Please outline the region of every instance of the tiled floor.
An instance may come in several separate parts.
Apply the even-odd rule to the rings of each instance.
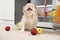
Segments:
[[[60,40],[60,32],[49,29],[43,29],[43,33],[42,34],[32,35],[31,35],[30,31],[28,31],[20,32],[20,30],[16,30],[12,28],[12,26],[10,27],[14,30],[7,31],[9,32],[5,31],[4,27],[5,29],[5,25],[1,25],[0,30],[0,40]]]

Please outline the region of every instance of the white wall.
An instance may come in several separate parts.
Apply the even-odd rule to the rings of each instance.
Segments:
[[[60,1],[56,0],[53,0],[53,8],[56,8],[57,5],[60,5]]]
[[[56,5],[60,5],[60,1],[56,0]]]
[[[14,0],[0,0],[0,19],[1,19],[4,20],[2,19],[7,20],[12,20],[14,23],[13,19],[14,21]],[[8,21],[7,23],[9,23]],[[1,20],[0,21],[1,23]]]
[[[56,6],[56,0],[53,0],[53,8],[57,7]]]

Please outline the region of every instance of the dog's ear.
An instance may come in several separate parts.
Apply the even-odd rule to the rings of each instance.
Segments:
[[[37,15],[40,16],[42,16],[42,12],[37,10],[39,9],[35,6]]]
[[[38,8],[35,6],[36,11],[35,12],[38,16]]]
[[[24,5],[23,9],[23,13],[25,12],[25,8],[24,10],[25,6]]]

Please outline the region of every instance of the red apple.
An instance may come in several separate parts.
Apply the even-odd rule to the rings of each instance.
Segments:
[[[11,30],[10,29],[10,26],[6,26],[5,29],[7,31]]]
[[[37,32],[36,28],[32,28],[31,30],[31,34],[34,35],[38,34],[37,33]]]

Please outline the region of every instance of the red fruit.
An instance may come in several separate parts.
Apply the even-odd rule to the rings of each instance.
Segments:
[[[34,35],[38,34],[37,33],[37,32],[36,28],[32,28],[31,30],[31,34]]]
[[[10,30],[10,26],[6,26],[5,30],[8,31]]]

